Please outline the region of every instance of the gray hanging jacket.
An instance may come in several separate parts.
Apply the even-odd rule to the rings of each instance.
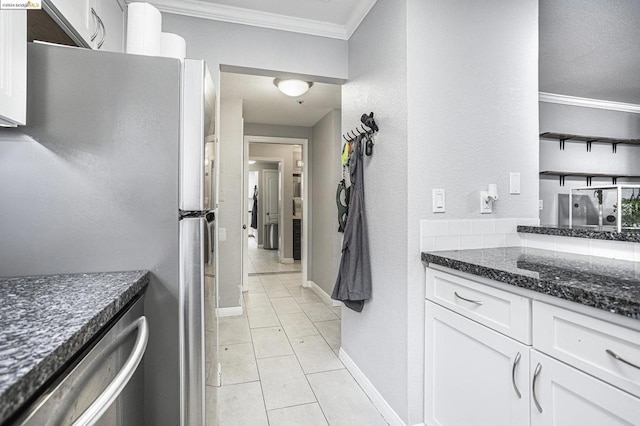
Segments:
[[[358,312],[362,311],[365,300],[369,299],[371,295],[371,270],[369,250],[369,241],[366,223],[364,195],[363,151],[362,147],[363,137],[359,136],[354,143],[356,145],[349,158],[349,168],[351,184],[350,191],[349,209],[344,232],[341,261],[337,278],[332,295],[332,299],[341,301],[349,308]]]

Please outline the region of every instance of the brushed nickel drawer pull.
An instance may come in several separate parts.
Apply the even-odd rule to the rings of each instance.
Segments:
[[[538,376],[541,371],[542,367],[540,363],[538,363],[535,370],[532,383],[532,394],[535,405],[538,411],[542,414],[543,410],[537,398],[536,393],[536,383]]]
[[[521,393],[519,390],[515,381],[515,372],[521,358],[521,354],[522,353],[518,352],[513,362],[512,371],[512,384],[515,392],[518,398],[521,399]]]
[[[633,367],[637,369],[640,369],[640,366],[639,366],[628,361],[622,358],[618,355],[609,349],[606,349],[606,353],[613,357],[615,359],[621,362]]]
[[[483,305],[483,302],[481,301],[476,300],[468,299],[459,295],[458,293],[454,291],[455,296],[460,299],[465,301],[479,305]]]

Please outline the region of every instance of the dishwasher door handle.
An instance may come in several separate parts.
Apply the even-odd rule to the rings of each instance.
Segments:
[[[73,424],[73,426],[89,426],[94,425],[109,408],[114,401],[121,393],[132,377],[144,355],[148,341],[149,332],[146,317],[142,316],[128,326],[122,334],[127,335],[135,329],[139,330],[138,331],[135,343],[132,351],[122,368],[100,395],[96,399],[82,414]]]

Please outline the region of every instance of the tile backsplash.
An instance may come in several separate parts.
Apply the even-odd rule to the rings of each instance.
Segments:
[[[518,225],[531,226],[539,226],[539,218],[505,218],[503,219],[465,219],[443,220],[422,220],[420,224],[421,228],[420,234],[421,238],[421,251],[470,249],[503,247],[508,246],[521,246],[521,238],[516,229]]]
[[[626,260],[640,262],[640,243],[601,240],[526,233],[517,233],[517,225],[532,226],[539,226],[539,218],[505,218],[503,219],[467,219],[445,220],[424,220],[420,221],[421,251],[455,250],[489,248],[520,246],[571,253]]]

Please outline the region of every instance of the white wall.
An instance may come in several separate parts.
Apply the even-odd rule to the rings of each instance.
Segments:
[[[311,204],[310,209],[310,215],[313,219],[311,223],[309,257],[312,261],[309,270],[309,279],[315,283],[330,296],[332,292],[337,275],[341,252],[342,234],[338,232],[337,208],[335,199],[337,185],[341,178],[341,129],[340,110],[332,110],[313,127],[313,142],[310,149],[311,168],[314,172],[313,178],[310,183]]]
[[[630,145],[618,145],[617,152],[613,154],[611,145],[593,143],[591,152],[587,152],[586,143],[566,141],[564,150],[560,150],[558,141],[540,140],[540,170],[633,174],[640,175],[640,146]],[[540,133],[549,132],[624,138],[640,138],[640,114],[624,112],[540,102],[539,106],[540,116]],[[541,225],[556,225],[558,212],[558,194],[568,194],[571,187],[587,186],[585,178],[573,177],[566,177],[564,186],[560,186],[558,176],[541,176],[539,184],[541,198],[544,207],[540,214]],[[612,182],[610,178],[593,178],[592,185],[610,185]],[[639,183],[639,179],[621,179],[617,183]]]
[[[220,181],[219,208],[218,213],[219,217],[218,228],[224,228],[226,233],[226,241],[219,241],[219,267],[218,271],[219,301],[220,308],[241,306],[242,260],[242,226],[244,219],[242,215],[242,182],[243,134],[242,99],[225,99],[221,101],[220,114],[221,118],[220,135]]]
[[[420,261],[420,219],[479,219],[479,191],[491,183],[498,183],[500,197],[491,218],[528,218],[537,216],[538,178],[537,0],[501,1],[379,0],[349,42],[349,81],[343,88],[343,131],[358,122],[360,114],[373,110],[381,130],[377,137],[373,158],[365,160],[365,182],[373,271],[373,298],[359,315],[345,309],[342,324],[343,348],[406,424],[422,423],[423,373],[424,267]],[[431,214],[431,188],[447,189],[447,214]],[[517,196],[508,194],[509,171],[522,174],[522,193]]]

